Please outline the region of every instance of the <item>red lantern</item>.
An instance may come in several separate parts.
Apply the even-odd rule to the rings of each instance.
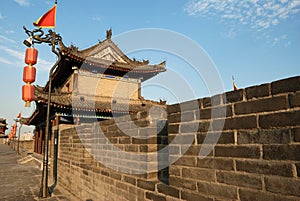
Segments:
[[[25,59],[25,63],[31,65],[33,65],[37,63],[38,52],[37,49],[36,49],[32,47],[26,49]]]
[[[36,68],[32,66],[26,66],[24,67],[23,76],[23,81],[26,83],[31,83],[35,81],[36,73]]]
[[[34,86],[29,84],[26,84],[22,86],[22,101],[23,99],[26,103],[25,102],[25,107],[29,107],[30,106],[30,102],[34,100]]]

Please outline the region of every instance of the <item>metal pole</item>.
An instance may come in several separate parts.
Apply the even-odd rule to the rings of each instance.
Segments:
[[[58,144],[59,136],[58,138],[59,132],[59,124],[60,118],[59,120],[60,116],[58,115],[56,115],[56,125],[57,127],[54,133],[54,144],[53,161],[53,178],[54,182],[49,188],[50,195],[54,190],[54,189],[57,184],[57,171],[58,155]]]
[[[49,138],[50,118],[51,94],[52,84],[53,71],[57,66],[61,59],[61,57],[59,53],[55,50],[56,38],[56,34],[54,31],[52,34],[51,42],[52,48],[52,52],[56,54],[58,56],[58,60],[56,62],[50,70],[49,74],[48,91],[47,111],[46,118],[45,138],[44,146],[43,165],[42,182],[40,194],[40,197],[45,198],[50,196],[50,194],[48,186],[48,158]]]
[[[19,149],[20,143],[20,135],[21,129],[23,124],[19,121],[20,123],[20,127],[18,133],[18,137],[17,150],[17,154],[20,155]]]
[[[49,197],[48,184],[48,152],[49,130],[50,112],[51,93],[52,77],[51,72],[49,75],[49,80],[48,97],[47,108],[46,121],[45,136],[44,140],[44,144],[43,165],[42,183],[41,190],[41,197],[44,198]]]

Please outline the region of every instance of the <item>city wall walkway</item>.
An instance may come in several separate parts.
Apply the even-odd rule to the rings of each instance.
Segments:
[[[17,160],[22,158],[21,156],[16,154],[16,152],[9,146],[4,144],[0,144],[0,201],[33,201],[37,200],[58,201],[64,201],[73,200],[69,197],[64,195],[56,188],[50,198],[43,199],[39,198],[39,193],[41,181],[41,177],[42,173],[40,169],[36,165],[30,164],[18,164]]]

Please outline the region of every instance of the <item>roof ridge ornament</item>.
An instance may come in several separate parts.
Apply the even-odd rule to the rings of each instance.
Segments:
[[[72,51],[78,52],[79,48],[72,43],[71,44],[69,47]]]
[[[112,28],[110,28],[110,29],[106,31],[106,39],[111,39],[112,33]]]

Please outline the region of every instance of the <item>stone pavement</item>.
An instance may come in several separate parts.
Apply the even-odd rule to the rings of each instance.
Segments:
[[[3,144],[0,144],[0,201],[33,201],[37,200],[58,201],[63,201],[74,200],[68,196],[62,194],[57,187],[50,198],[43,199],[39,198],[39,190],[40,188],[42,171],[36,166],[32,164],[27,164],[21,165],[17,163],[18,158],[19,159],[23,157],[17,155],[15,151],[7,145]]]

